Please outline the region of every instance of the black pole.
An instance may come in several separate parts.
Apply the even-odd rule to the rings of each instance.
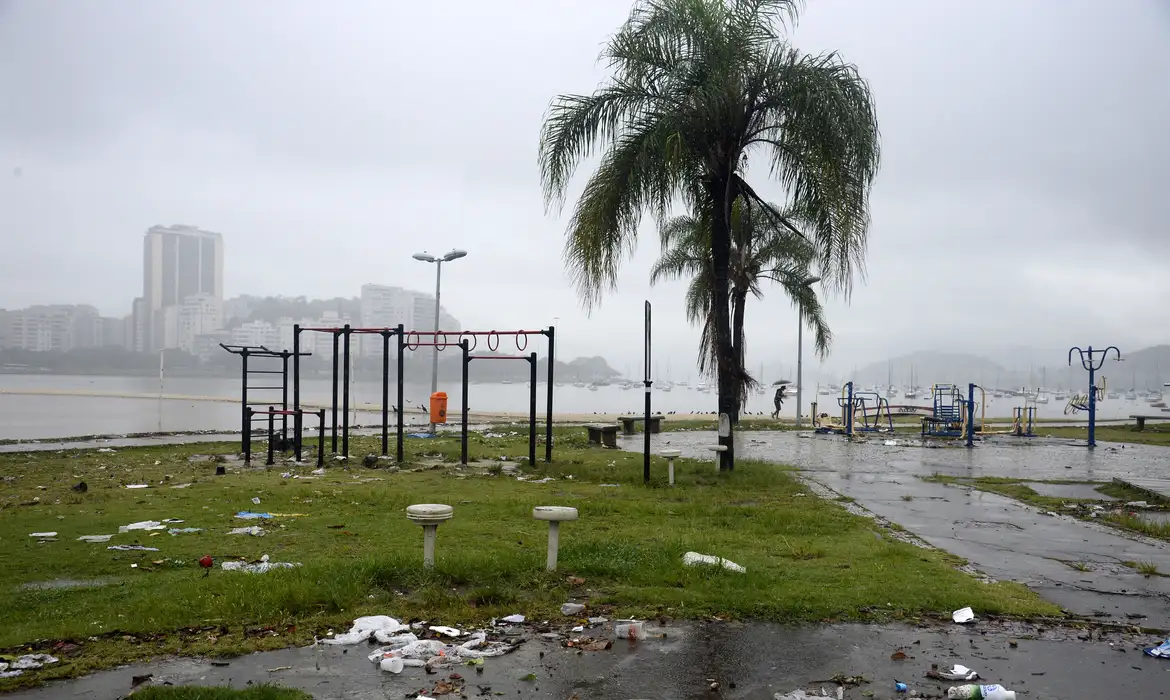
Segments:
[[[968,392],[967,415],[966,446],[973,447],[974,429],[973,423],[974,415],[974,390],[977,386],[973,383],[969,383]]]
[[[403,417],[404,407],[404,324],[398,324],[396,331],[398,352],[397,357],[397,431],[396,462],[401,463],[404,459],[404,422]]]
[[[246,347],[241,349],[240,353],[241,357],[241,381],[242,387],[241,391],[242,399],[242,424],[241,428],[242,436],[246,436],[250,434],[250,429],[251,417],[248,404],[248,350]],[[242,437],[243,444],[246,452],[249,442],[247,438]]]
[[[537,403],[537,356],[535,352],[531,352],[528,358],[530,365],[530,404],[529,427],[530,431],[529,444],[529,464],[534,465],[536,457],[536,425]]]
[[[267,421],[268,425],[268,435],[267,456],[266,465],[270,466],[274,464],[274,442],[275,424],[274,407],[270,405],[268,409]]]
[[[462,353],[461,418],[461,465],[468,465],[468,433],[469,411],[469,341],[465,339],[460,341]]]
[[[325,416],[326,410],[323,408],[318,411],[319,419],[319,435],[318,446],[317,465],[319,468],[324,466],[325,437]]]
[[[299,337],[301,329],[299,324],[294,324],[293,329],[293,407],[295,411],[300,411],[300,342]],[[303,425],[303,419],[294,417],[294,439],[296,443],[295,448],[297,452],[297,461],[300,461],[300,455]]]
[[[294,457],[296,462],[299,463],[302,461],[302,448],[301,437],[303,430],[303,413],[300,409],[295,409],[294,414]]]
[[[282,350],[281,354],[282,360],[282,411],[284,411],[281,416],[281,449],[283,453],[287,449],[288,437],[288,427],[287,422],[289,406],[288,405],[288,361],[291,354],[286,350]]]
[[[651,357],[651,303],[647,300],[644,306],[645,323],[644,354],[644,407],[645,411],[644,426],[644,482],[649,483],[651,474],[651,413],[652,409],[651,400],[651,387],[652,383],[650,367]]]
[[[548,341],[547,397],[546,416],[546,436],[545,459],[546,463],[552,463],[553,439],[553,420],[554,412],[553,408],[554,396],[555,356],[555,328],[550,326],[547,333]]]
[[[333,453],[337,454],[337,431],[338,425],[337,421],[338,403],[339,357],[339,345],[340,331],[336,329],[332,333],[333,350],[332,361],[332,403],[331,410],[332,416],[331,420],[332,424],[332,441],[331,448]]]
[[[351,331],[349,323],[344,325],[344,340],[343,359],[344,363],[343,378],[344,382],[343,393],[343,411],[342,422],[343,426],[342,437],[342,454],[348,459],[349,428],[350,388],[351,340]]]
[[[383,329],[381,333],[382,339],[382,432],[381,456],[388,456],[389,413],[389,342],[390,332]]]
[[[243,434],[243,444],[244,460],[246,464],[250,464],[251,452],[251,434],[250,430],[245,430]],[[250,424],[253,410],[250,406],[245,406],[244,411],[245,420]]]

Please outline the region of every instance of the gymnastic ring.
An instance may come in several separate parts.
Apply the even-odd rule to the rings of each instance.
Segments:
[[[470,339],[469,347],[468,348],[468,352],[474,351],[477,345],[477,338],[474,334],[465,332],[461,332],[459,336],[459,344],[462,344],[466,337]]]
[[[528,337],[526,332],[522,331],[517,331],[515,335],[515,342],[517,350],[521,352],[525,351],[527,346],[528,341]],[[521,345],[521,340],[523,337],[523,345]]]
[[[434,339],[436,350],[440,352],[446,349],[448,345],[448,338],[446,333],[441,331],[434,334]],[[439,336],[442,336],[443,340],[440,344],[438,339]]]
[[[406,339],[405,346],[412,351],[417,350],[421,342],[420,333],[413,331],[406,333]],[[411,342],[411,335],[415,339],[413,345]]]
[[[487,346],[489,351],[494,352],[498,350],[500,339],[499,334],[493,330],[488,332],[487,337]],[[494,336],[495,342],[494,347],[492,341]]]

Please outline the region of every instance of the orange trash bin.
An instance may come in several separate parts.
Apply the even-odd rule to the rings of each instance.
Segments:
[[[446,392],[435,392],[430,397],[430,421],[436,424],[447,423],[447,404],[448,398]]]

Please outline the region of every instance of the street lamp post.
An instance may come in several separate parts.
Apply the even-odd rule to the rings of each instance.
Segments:
[[[432,339],[432,371],[431,394],[437,393],[438,348],[436,344],[440,323],[441,268],[443,262],[449,262],[467,255],[466,251],[455,249],[438,258],[425,252],[412,255],[415,260],[436,264],[436,290],[435,297],[434,330],[436,335]],[[437,428],[432,415],[428,430],[433,434]]]
[[[802,361],[803,339],[803,304],[801,303],[798,309],[798,350],[797,373],[796,404],[796,421],[797,427],[801,427],[802,423]],[[801,282],[802,286],[808,287],[820,281],[821,277],[813,276]]]

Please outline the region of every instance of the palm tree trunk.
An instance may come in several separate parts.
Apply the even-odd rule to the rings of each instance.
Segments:
[[[733,340],[733,353],[736,363],[736,374],[737,380],[735,384],[736,392],[734,412],[730,415],[732,424],[738,424],[741,412],[745,406],[747,397],[746,387],[743,378],[745,374],[744,331],[744,319],[747,291],[736,289],[731,291],[731,329]]]
[[[736,370],[736,358],[731,335],[729,305],[729,275],[731,242],[729,212],[727,205],[727,182],[716,176],[710,183],[710,193],[713,212],[712,223],[713,309],[716,340],[718,411],[721,416],[725,414],[730,418],[738,413],[736,404],[738,395],[736,388],[739,379]],[[734,470],[734,453],[733,430],[729,423],[727,434],[719,436],[719,444],[726,448],[720,454],[720,471]]]

